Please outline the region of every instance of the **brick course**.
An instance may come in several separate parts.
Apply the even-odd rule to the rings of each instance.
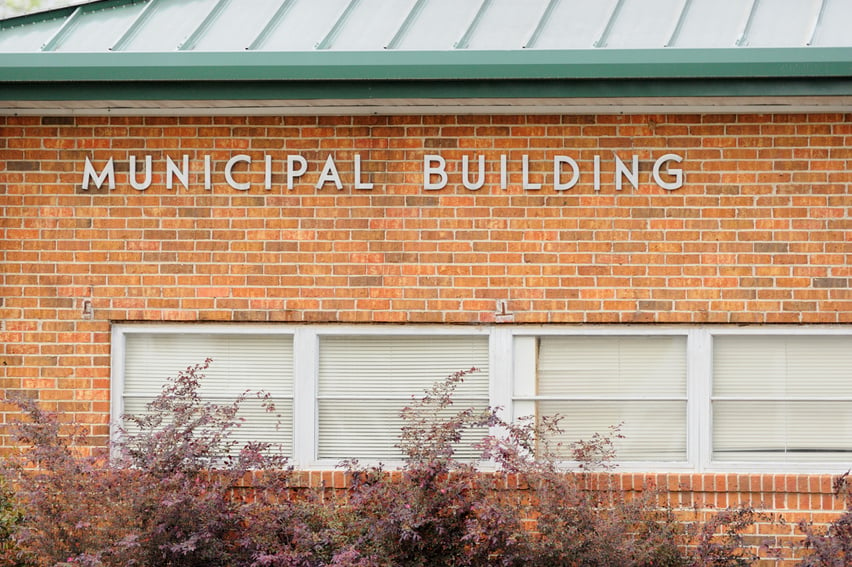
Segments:
[[[111,321],[228,321],[487,324],[507,321],[500,304],[516,323],[852,324],[852,222],[852,114],[784,115],[260,117],[0,117],[0,200],[2,207],[1,380],[6,391],[34,392],[47,404],[93,426],[93,443],[104,443],[108,432]],[[653,161],[670,151],[684,156],[685,186],[672,192],[661,189],[650,180]],[[579,183],[567,192],[553,190],[553,158],[557,153],[575,157],[582,171]],[[116,190],[80,188],[87,156],[99,169],[112,157],[116,165]],[[425,191],[422,176],[424,154],[439,154],[448,161],[449,185],[440,191]],[[628,162],[634,153],[640,159],[639,188],[614,189],[612,154]],[[145,192],[130,187],[128,158],[154,156],[154,180]],[[165,187],[165,156],[179,162],[184,153],[191,159],[190,189]],[[473,173],[478,154],[486,155],[486,184],[476,192],[461,186],[461,157],[470,156]],[[239,163],[234,176],[253,182],[248,192],[224,184],[224,162],[241,152],[252,157],[251,174]],[[334,158],[345,187],[314,187],[328,155]],[[288,191],[285,164],[288,154],[303,155],[309,171]],[[813,510],[825,507],[822,488],[793,505],[786,489],[778,508]],[[375,184],[373,190],[354,189],[353,155],[362,158],[362,178]],[[521,186],[521,159],[529,155],[530,182],[543,184],[539,191]],[[499,188],[499,155],[508,155],[509,187]],[[214,188],[204,190],[203,158],[212,156]],[[592,186],[592,158],[602,156],[601,191]],[[265,190],[264,155],[273,158],[272,189]],[[710,488],[726,501],[740,490]],[[708,484],[714,475],[699,475],[690,482]],[[774,476],[745,477],[758,484]]]

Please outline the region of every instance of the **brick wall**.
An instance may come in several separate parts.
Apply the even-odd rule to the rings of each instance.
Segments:
[[[660,503],[676,511],[678,518],[685,522],[706,522],[712,517],[727,508],[736,508],[744,504],[755,506],[755,522],[743,532],[743,545],[752,547],[751,551],[762,558],[755,563],[755,567],[791,567],[797,565],[805,552],[802,546],[802,533],[798,526],[798,521],[803,520],[821,528],[837,518],[845,508],[845,498],[835,495],[835,479],[829,475],[785,474],[725,474],[721,473],[687,474],[651,474],[617,473],[615,481],[605,473],[594,473],[586,481],[590,487],[605,487],[620,491],[629,496],[648,490],[658,490],[665,495]],[[322,487],[330,491],[339,491],[349,486],[350,480],[344,471],[305,471],[294,478],[293,486]],[[495,476],[494,486],[499,490],[508,490],[519,495],[522,501],[528,502],[530,488],[515,474]],[[254,475],[248,475],[245,481],[246,486],[257,485]],[[399,472],[393,471],[390,478],[402,476]],[[534,520],[528,524],[534,530]]]
[[[252,117],[0,117],[0,198],[3,208],[1,375],[4,389],[28,393],[92,426],[95,442],[106,442],[109,406],[110,321],[255,321],[377,323],[619,323],[852,324],[850,193],[852,178],[852,115],[807,115]],[[682,155],[685,183],[679,190],[664,190],[652,181],[653,162],[668,152]],[[553,189],[553,156],[572,156],[582,169],[578,184],[566,192]],[[423,187],[423,154],[439,154],[447,160],[448,185],[432,192]],[[461,156],[486,155],[486,184],[476,192],[461,186]],[[130,155],[154,157],[152,185],[142,192],[131,187],[127,178]],[[81,188],[86,157],[98,171],[113,157],[116,188]],[[627,162],[639,155],[639,188],[614,189],[614,153]],[[166,188],[165,156],[179,164],[184,154],[191,160],[190,188]],[[780,508],[825,509],[825,491],[807,491],[795,497]],[[233,177],[252,182],[249,191],[235,190],[224,181],[225,162],[239,154],[250,155],[252,164],[235,163]],[[344,186],[340,191],[330,182],[315,188],[327,156],[332,154]],[[308,170],[287,189],[286,155],[303,155]],[[362,158],[362,179],[373,184],[372,190],[355,188],[354,154]],[[523,188],[522,158],[529,158],[528,182],[543,185],[538,191]],[[507,155],[508,187],[500,188],[500,155]],[[601,156],[600,190],[594,190],[593,155]],[[205,189],[204,156],[210,156],[212,190]],[[728,487],[714,484],[710,492],[733,493]],[[264,159],[268,154],[274,165],[267,179]]]

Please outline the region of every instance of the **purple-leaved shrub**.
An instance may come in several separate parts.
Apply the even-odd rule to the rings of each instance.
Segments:
[[[405,464],[399,474],[390,474],[380,466],[362,467],[355,461],[344,462],[343,466],[352,480],[347,505],[352,515],[354,545],[373,565],[423,567],[523,565],[522,529],[517,506],[512,506],[497,497],[492,478],[479,473],[475,463],[457,458],[456,453],[466,431],[479,431],[484,435],[500,422],[494,410],[465,408],[451,413],[453,391],[471,370],[456,373],[436,385],[422,398],[401,411],[404,422],[398,446],[405,458]]]
[[[801,567],[846,567],[852,564],[852,491],[849,487],[848,471],[834,480],[834,491],[836,496],[846,498],[846,509],[843,514],[824,529],[819,529],[809,522],[803,521],[799,523],[799,529],[805,534],[803,545],[806,554],[801,562]]]
[[[23,517],[14,534],[17,545],[37,566],[70,565],[130,567],[139,566],[207,567],[249,565],[254,561],[244,521],[274,493],[286,485],[291,469],[265,445],[252,442],[240,448],[230,435],[239,424],[236,415],[244,396],[225,406],[204,401],[198,394],[200,381],[209,361],[187,368],[169,380],[143,416],[127,416],[134,433],[125,433],[108,454],[104,451],[91,454],[80,450],[87,445],[81,428],[60,425],[55,415],[44,411],[30,399],[15,401],[29,418],[16,424],[12,432],[16,441],[27,450],[5,463],[5,476],[15,487],[15,501]],[[257,486],[256,495],[249,499],[235,497],[234,488],[250,470],[267,469],[266,486]]]
[[[347,461],[341,464],[349,481],[345,489],[301,486],[297,472],[267,443],[238,444],[233,437],[244,395],[227,404],[208,403],[198,393],[207,361],[176,374],[142,415],[124,419],[129,426],[109,450],[91,452],[82,429],[60,421],[31,400],[16,401],[26,416],[11,432],[23,451],[15,458],[6,459],[2,471],[8,492],[0,492],[0,559],[10,567],[84,566],[89,567],[676,567],[743,567],[757,559],[747,551],[742,535],[757,518],[749,508],[722,511],[703,524],[679,522],[676,512],[663,505],[665,494],[650,487],[633,492],[621,489],[611,469],[616,429],[566,447],[576,465],[568,471],[562,462],[563,448],[549,446],[549,440],[558,430],[558,417],[507,423],[494,408],[454,408],[452,395],[471,370],[451,374],[405,408],[398,446],[406,462],[399,471]],[[479,459],[468,460],[471,439],[478,439]],[[816,551],[822,540],[812,539],[810,545]]]

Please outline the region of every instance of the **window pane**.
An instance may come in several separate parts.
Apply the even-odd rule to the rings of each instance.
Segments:
[[[722,336],[714,338],[713,369],[713,455],[718,460],[766,461],[783,462],[848,460],[852,447],[852,396],[850,373],[852,366],[852,338],[845,336]]]
[[[285,455],[291,454],[293,431],[293,356],[292,337],[288,335],[131,333],[126,336],[124,395],[124,413],[144,413],[146,404],[158,395],[167,378],[176,376],[178,372],[210,358],[212,362],[204,374],[199,391],[203,399],[224,404],[232,403],[242,393],[264,391],[275,406],[275,412],[268,412],[257,398],[245,400],[238,417],[246,418],[233,436],[235,440],[268,442],[280,446]]]
[[[562,442],[565,449],[562,456],[568,456],[568,445],[579,440],[590,440],[595,433],[606,435],[614,425],[622,424],[620,432],[625,438],[615,440],[616,459],[626,461],[648,460],[667,461],[681,461],[686,459],[686,401],[599,401],[547,402],[542,401],[537,404],[537,415],[561,415],[560,427],[566,432],[554,441]]]
[[[622,438],[616,442],[616,458],[623,461],[652,460],[683,461],[687,456],[686,437],[686,336],[548,336],[540,338],[539,344],[536,393],[539,398],[536,405],[537,415],[562,415],[561,425],[565,432],[562,441],[568,443],[579,440],[588,440],[596,433],[607,434],[612,426],[621,425]]]
[[[715,401],[714,406],[714,458],[723,461],[771,461],[775,462],[840,461],[845,462],[852,458],[852,411],[849,402],[813,401]]]
[[[559,337],[541,337],[540,342],[538,377],[538,395],[567,396],[625,396],[636,397],[660,395],[671,396],[686,396],[686,338],[681,336],[647,337],[607,336],[588,337],[563,336]]]
[[[318,457],[322,459],[360,458],[397,459],[402,456],[396,448],[401,426],[400,410],[437,382],[458,371],[477,367],[479,371],[468,375],[456,391],[454,408],[488,407],[488,338],[481,336],[414,336],[395,337],[381,336],[325,336],[320,338],[318,400]]]
[[[321,399],[319,403],[320,422],[319,441],[320,451],[319,458],[332,459],[341,459],[355,456],[364,459],[399,459],[403,456],[395,446],[398,442],[403,421],[399,415],[402,408],[409,403],[398,400],[349,400]],[[473,459],[479,455],[474,446],[487,432],[470,430],[464,433],[462,441],[457,448],[457,457],[461,459]],[[461,409],[472,407],[483,409],[487,407],[487,400],[461,399],[454,399],[454,405],[442,413],[448,419]]]
[[[292,456],[292,447],[293,399],[269,399],[274,404],[275,412],[270,412],[256,399],[247,399],[241,406],[235,418],[242,421],[239,426],[232,431],[231,438],[238,447],[248,442],[264,442],[272,444],[272,451],[276,454],[287,456]],[[134,398],[125,398],[125,413],[137,415],[145,414],[148,399]],[[204,396],[206,401],[226,405],[232,403],[235,398],[216,398],[209,396]],[[128,433],[132,435],[138,431],[134,426],[127,426]]]
[[[715,396],[744,396],[755,397],[790,396],[794,397],[833,396],[852,396],[852,380],[850,374],[852,367],[852,337],[846,336],[719,336],[714,338],[714,380],[713,391]]]

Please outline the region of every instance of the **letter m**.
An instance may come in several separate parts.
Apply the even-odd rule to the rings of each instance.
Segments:
[[[96,188],[100,189],[104,182],[108,179],[108,186],[110,190],[115,189],[115,178],[113,158],[110,158],[106,165],[100,174],[97,173],[88,156],[87,155],[85,162],[82,184],[82,190],[88,190],[90,182],[93,180]]]

